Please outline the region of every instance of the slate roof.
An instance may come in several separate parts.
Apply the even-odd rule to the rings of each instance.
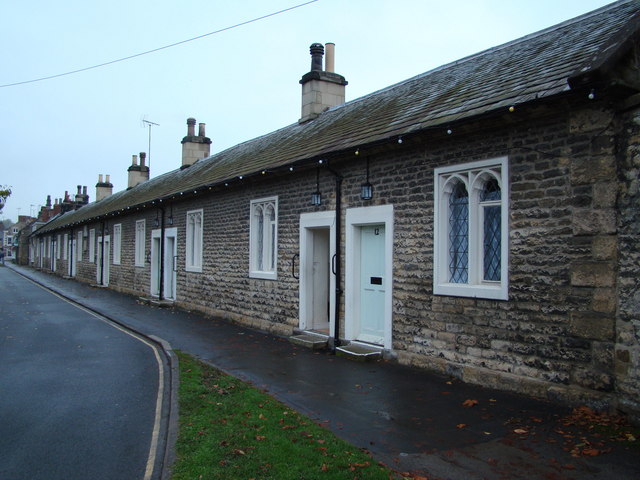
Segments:
[[[328,110],[312,121],[302,124],[294,124],[222,151],[183,170],[175,170],[64,215],[48,223],[39,232],[52,230],[87,221],[159,199],[192,193],[196,189],[206,188],[268,169],[273,169],[320,158],[325,155],[346,150],[434,127],[442,127],[461,120],[569,91],[572,84],[620,56],[640,30],[640,0],[623,0],[541,31],[445,65],[368,95]]]

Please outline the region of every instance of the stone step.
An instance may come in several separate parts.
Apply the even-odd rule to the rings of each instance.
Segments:
[[[357,343],[351,343],[347,345],[339,346],[336,350],[336,354],[357,361],[370,361],[382,358],[382,348],[380,347],[365,345]]]
[[[327,337],[322,335],[315,334],[309,333],[302,333],[304,334],[299,334],[289,337],[290,342],[296,345],[301,346],[315,350],[319,350],[323,349],[327,347]]]
[[[170,300],[160,300],[155,297],[138,297],[139,301],[145,304],[154,306],[162,308],[169,308],[174,306],[174,302]]]

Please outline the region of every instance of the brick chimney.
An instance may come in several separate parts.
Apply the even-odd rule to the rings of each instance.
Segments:
[[[89,197],[87,193],[87,186],[83,186],[79,185],[77,187],[77,193],[75,196],[75,209],[80,208],[80,207],[89,203]]]
[[[149,180],[149,168],[146,164],[146,152],[140,152],[140,164],[138,164],[138,155],[132,155],[132,165],[128,169],[128,185],[127,189],[132,188],[139,184]]]
[[[322,44],[315,43],[310,46],[311,62],[311,71],[305,74],[300,81],[302,88],[302,105],[300,123],[304,123],[318,117],[321,113],[334,106],[340,105],[345,102],[345,87],[348,83],[344,77],[334,72],[335,45],[331,43],[326,43],[326,65],[323,69],[323,58],[325,50]]]
[[[103,175],[99,174],[98,182],[96,185],[96,201],[99,201],[111,195],[113,191],[113,186],[110,181],[110,175],[106,175],[106,179],[103,183]]]
[[[188,128],[187,135],[182,140],[182,162],[181,169],[187,168],[199,160],[210,156],[210,146],[212,142],[210,138],[206,137],[205,132],[205,124],[200,122],[199,127],[198,136],[195,135],[195,128],[196,120],[193,118],[187,118],[187,124]]]

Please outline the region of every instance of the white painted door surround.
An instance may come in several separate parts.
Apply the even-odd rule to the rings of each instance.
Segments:
[[[299,325],[301,330],[315,331],[331,336],[335,326],[335,276],[332,272],[332,263],[335,252],[335,212],[304,213],[300,216],[299,295]]]
[[[347,209],[346,221],[345,324],[345,336],[347,340],[361,341],[382,346],[387,349],[392,348],[393,248],[393,226],[394,214],[392,205],[377,206]]]

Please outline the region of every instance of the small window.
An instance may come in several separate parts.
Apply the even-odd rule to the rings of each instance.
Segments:
[[[506,157],[456,166],[435,169],[434,208],[435,225],[434,242],[434,294],[461,296],[506,300],[508,296],[508,251],[507,247],[508,231],[508,162]]]
[[[145,256],[145,220],[136,220],[135,241],[135,266],[142,267],[144,266]]]
[[[186,255],[185,270],[193,272],[202,272],[202,257],[203,235],[203,209],[194,211],[188,211],[186,217]]]
[[[251,201],[250,217],[250,276],[256,278],[273,279],[277,279],[277,218],[278,202],[277,197]]]
[[[118,265],[121,263],[121,224],[116,224],[113,228],[113,237],[114,235],[113,244],[113,264]]]

